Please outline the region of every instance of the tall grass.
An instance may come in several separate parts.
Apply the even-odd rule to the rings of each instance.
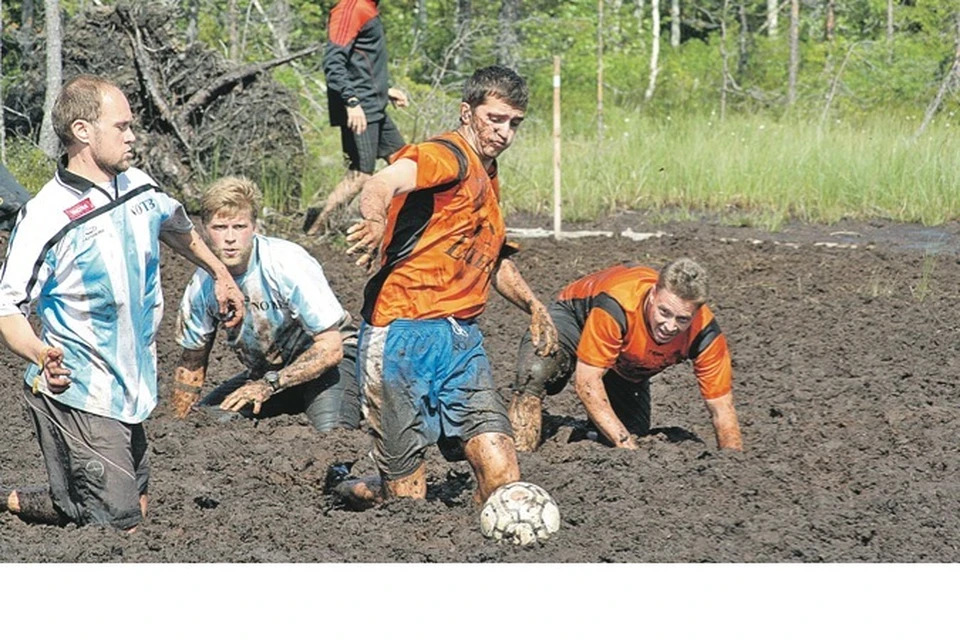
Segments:
[[[732,116],[723,121],[707,117],[648,119],[631,115],[608,118],[604,139],[598,142],[595,133],[567,137],[562,144],[562,208],[564,220],[590,220],[617,209],[668,210],[678,214],[714,213],[728,223],[775,229],[788,219],[831,223],[844,218],[876,217],[934,225],[960,215],[960,130],[946,115],[915,142],[916,119],[874,115],[858,123],[782,121],[763,116]],[[552,212],[552,141],[548,131],[533,128],[521,132],[516,144],[502,158],[503,199],[508,210],[549,216]]]

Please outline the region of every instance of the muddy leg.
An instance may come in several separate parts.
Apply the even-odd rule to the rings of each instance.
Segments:
[[[61,524],[61,516],[54,506],[47,487],[31,487],[12,491],[7,498],[7,504],[8,510],[26,522],[48,524]]]
[[[529,452],[534,451],[539,447],[542,427],[542,402],[539,397],[525,393],[515,393],[508,410],[508,414],[514,433],[514,437],[517,451]]]
[[[478,504],[482,505],[493,491],[502,485],[520,480],[520,473],[513,439],[506,435],[498,433],[484,433],[471,438],[464,447],[464,452],[474,471],[477,481],[477,491],[475,495],[475,500]]]
[[[425,463],[421,463],[414,472],[402,478],[395,480],[385,480],[383,483],[385,497],[401,497],[418,499],[422,499],[426,497],[426,478]]]

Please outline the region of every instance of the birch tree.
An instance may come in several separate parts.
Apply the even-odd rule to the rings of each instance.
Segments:
[[[651,0],[651,44],[650,71],[648,85],[644,95],[646,101],[651,99],[656,87],[656,81],[659,69],[660,35],[660,0]]]
[[[787,102],[788,106],[792,106],[796,100],[796,87],[798,74],[799,60],[799,0],[791,0],[791,8],[789,38],[789,54],[788,85]]]
[[[50,158],[56,158],[59,150],[59,143],[53,130],[52,119],[52,110],[57,96],[62,85],[62,30],[59,0],[45,0],[46,56],[46,87],[44,103],[44,113],[40,131],[39,142],[40,149]]]
[[[767,29],[769,37],[776,37],[778,34],[778,24],[779,4],[779,0],[767,0]]]
[[[671,20],[671,31],[670,44],[674,49],[680,45],[681,35],[680,5],[678,0],[671,0],[671,8],[670,12]]]
[[[500,45],[497,49],[497,63],[512,68],[516,69],[519,56],[519,38],[517,33],[516,24],[519,17],[519,0],[502,0],[498,16],[498,26]]]

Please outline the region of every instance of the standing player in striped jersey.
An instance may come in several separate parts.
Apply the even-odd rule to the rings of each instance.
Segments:
[[[248,417],[305,412],[315,428],[322,432],[338,426],[357,428],[359,421],[359,405],[355,375],[356,333],[349,314],[343,309],[331,289],[318,262],[296,243],[257,234],[257,216],[263,196],[252,180],[226,176],[207,188],[201,200],[201,215],[206,236],[214,252],[227,267],[246,298],[246,312],[241,325],[227,329],[227,341],[247,370],[218,386],[198,405],[242,412]],[[199,398],[219,322],[213,282],[207,273],[198,269],[183,294],[177,324],[177,341],[184,349],[174,375],[173,402],[177,416],[184,417]]]
[[[707,274],[695,261],[683,257],[665,266],[660,272],[646,267],[618,265],[582,278],[564,288],[549,310],[559,333],[560,349],[549,357],[535,353],[528,334],[521,341],[514,394],[509,411],[519,451],[534,451],[540,444],[543,397],[560,393],[574,373],[575,387],[591,421],[609,442],[619,448],[637,449],[633,434],[644,434],[650,429],[650,378],[670,366],[691,359],[701,394],[710,414],[719,448],[742,450],[742,440],[732,394],[731,360],[726,339],[709,308],[704,303],[707,296]]]
[[[149,468],[146,435],[142,424],[157,404],[156,336],[163,312],[159,240],[210,273],[215,280],[218,312],[233,316],[232,325],[243,320],[243,297],[227,270],[204,243],[178,202],[163,193],[145,173],[130,166],[135,138],[131,128],[133,117],[127,99],[115,84],[96,76],[78,76],[64,85],[52,111],[54,128],[67,153],[52,180],[24,207],[12,233],[0,281],[0,340],[30,364],[26,370],[24,396],[36,428],[51,486],[4,492],[0,505],[30,521],[108,525],[130,531],[146,514]],[[39,338],[26,318],[35,300],[40,327]]]
[[[546,355],[556,347],[556,331],[544,305],[537,300],[509,256],[516,251],[506,243],[506,229],[499,203],[497,157],[511,145],[524,116],[529,96],[526,81],[509,68],[494,66],[477,70],[465,84],[458,129],[419,144],[404,146],[390,166],[377,173],[362,190],[360,208],[363,219],[348,231],[349,254],[359,254],[358,265],[371,267],[380,251],[380,269],[365,285],[358,367],[362,406],[374,435],[374,455],[380,477],[341,483],[335,491],[353,507],[362,508],[389,496],[423,498],[426,494],[425,450],[436,443],[449,459],[468,459],[478,482],[476,496],[481,504],[497,487],[520,478],[512,432],[503,402],[496,389],[477,319],[485,307],[491,287],[531,316],[531,332],[538,349]]]
[[[350,203],[373,173],[378,158],[387,159],[404,145],[404,139],[386,111],[387,104],[406,108],[409,100],[403,91],[389,86],[385,32],[378,10],[379,0],[340,0],[331,11],[328,22],[328,38],[324,54],[323,65],[327,84],[328,108],[331,126],[340,128],[342,149],[348,161],[347,174],[329,195],[322,209],[309,209],[304,224],[304,230],[309,236],[319,233],[332,212]]]

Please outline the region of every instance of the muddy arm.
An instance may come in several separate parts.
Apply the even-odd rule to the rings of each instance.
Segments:
[[[341,335],[338,327],[333,327],[315,335],[313,344],[289,365],[279,371],[279,384],[281,388],[293,387],[316,378],[330,369],[339,365],[343,358],[343,348]]]
[[[732,391],[718,398],[705,400],[715,430],[718,447],[722,449],[731,449],[739,451],[743,450],[742,438],[737,415],[734,405]]]
[[[589,417],[608,440],[617,448],[638,449],[637,445],[624,425],[616,415],[611,405],[603,383],[603,376],[607,370],[601,367],[596,367],[578,360],[575,373],[575,381],[576,391],[587,412]]]
[[[556,328],[546,308],[536,297],[520,273],[515,263],[510,258],[503,258],[498,263],[492,279],[493,286],[502,296],[518,307],[531,315],[531,337],[536,349],[537,354],[543,356],[554,353],[558,346],[558,337]]]
[[[179,418],[184,418],[199,398],[202,387],[205,379],[209,356],[213,345],[212,341],[206,348],[198,350],[184,349],[175,370],[171,401],[175,415]]]
[[[161,232],[160,238],[176,252],[191,262],[207,271],[215,281],[215,295],[220,307],[220,312],[224,325],[231,328],[238,325],[242,321],[245,309],[243,296],[227,269],[213,253],[194,228],[184,233],[169,231]]]

